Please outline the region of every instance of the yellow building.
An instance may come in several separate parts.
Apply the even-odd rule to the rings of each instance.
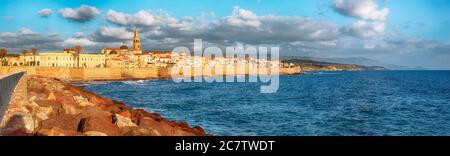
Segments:
[[[139,34],[138,36],[138,31],[139,30],[135,29],[134,33],[132,49],[134,54],[142,54],[141,46],[140,41]]]
[[[94,68],[98,68],[105,67],[105,57],[104,55],[94,54],[79,54],[78,56],[70,53],[58,52],[47,52],[45,53],[40,53],[39,55],[40,59],[39,66],[44,67],[79,67]]]
[[[129,49],[124,43],[121,47],[117,48],[106,48],[102,49],[100,53],[106,55],[112,55],[127,54],[129,51]]]

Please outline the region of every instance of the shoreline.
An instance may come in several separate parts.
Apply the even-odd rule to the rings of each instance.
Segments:
[[[20,71],[24,71],[30,76],[34,76],[51,78],[55,78],[66,81],[90,81],[101,80],[99,81],[135,80],[158,79],[171,78],[172,68],[75,68],[53,67],[46,67],[24,66],[0,66],[0,74],[3,74]],[[180,77],[191,76],[197,76],[236,75],[247,75],[250,73],[248,70],[244,71],[235,71],[232,73],[217,73],[219,74],[211,73],[207,74],[203,73],[203,68],[192,68],[191,73],[185,75],[181,69],[180,72]],[[290,68],[279,68],[279,75],[302,73],[300,67],[294,67]],[[258,70],[270,71],[270,68],[259,68]],[[193,69],[202,71],[202,73],[195,73]]]
[[[135,109],[127,105],[123,102],[110,99],[84,89],[54,78],[44,78],[33,76],[24,76],[17,86],[0,127],[0,135],[11,136],[206,136],[210,135],[205,132],[201,126],[190,127],[189,123],[169,120],[156,113],[147,112],[143,109]]]

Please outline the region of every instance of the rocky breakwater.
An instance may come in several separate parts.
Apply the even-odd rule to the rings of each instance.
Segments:
[[[133,109],[121,102],[105,98],[77,87],[61,81],[57,79],[33,77],[24,77],[21,81],[13,94],[10,105],[7,110],[0,126],[0,135],[9,136],[202,136],[207,135],[201,127],[195,127],[191,128],[187,123],[183,122],[168,121],[157,114],[147,112],[142,109]],[[21,89],[25,91],[16,91]]]

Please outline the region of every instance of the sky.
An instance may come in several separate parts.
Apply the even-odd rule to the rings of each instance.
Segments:
[[[10,53],[17,53],[24,49],[37,47],[39,52],[60,51],[65,47],[72,47],[78,44],[84,46],[87,52],[94,53],[105,47],[119,47],[124,42],[131,47],[132,29],[139,28],[143,50],[170,50],[179,46],[192,46],[194,38],[202,39],[205,46],[217,46],[221,47],[238,45],[263,46],[279,46],[281,57],[336,57],[340,58],[355,57],[364,57],[387,63],[405,66],[435,69],[450,69],[450,5],[450,1],[446,0],[194,0],[120,0],[106,0],[98,1],[76,0],[1,0],[0,9],[0,47],[7,48]]]

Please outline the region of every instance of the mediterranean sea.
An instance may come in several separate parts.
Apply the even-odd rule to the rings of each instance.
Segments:
[[[214,135],[235,136],[245,135],[284,136],[318,136],[334,136],[367,135],[373,136],[388,135],[402,136],[417,135],[450,135],[450,71],[354,71],[350,72],[314,72],[297,75],[286,75],[280,76],[280,84],[278,92],[271,94],[260,94],[260,83],[194,83],[176,83],[170,79],[164,80],[126,81],[99,83],[92,83],[83,88],[106,97],[121,101],[135,108],[143,108],[148,111],[160,114],[165,118],[178,121],[186,121],[192,126],[201,126],[209,133]]]

